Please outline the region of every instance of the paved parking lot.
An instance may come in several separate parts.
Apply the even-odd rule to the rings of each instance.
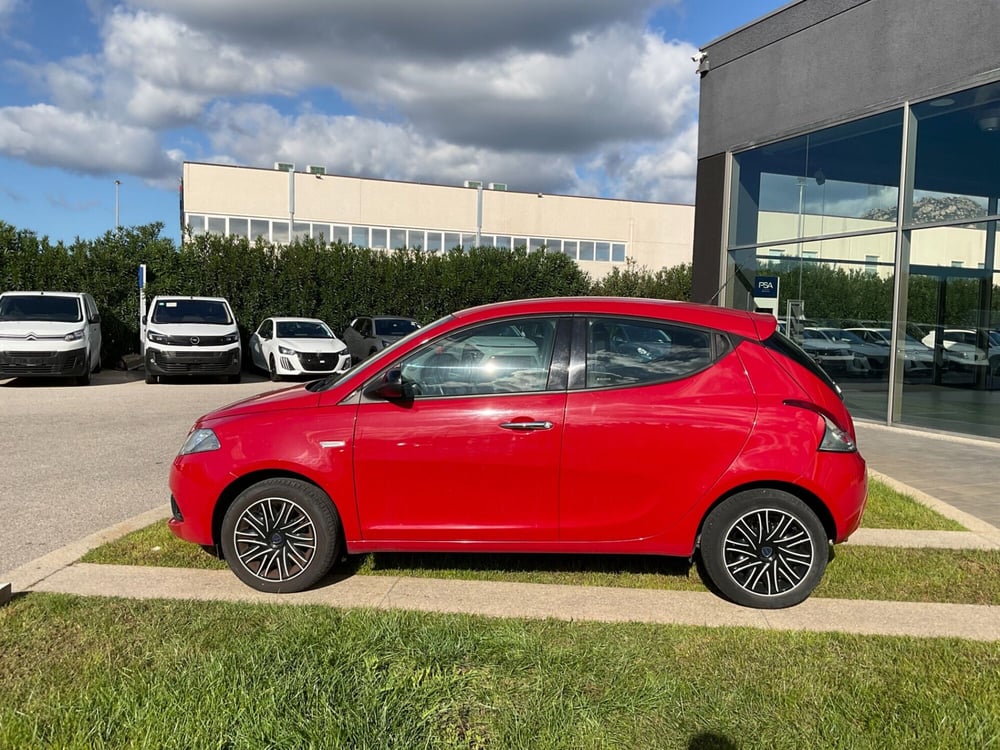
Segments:
[[[141,372],[105,371],[94,376],[93,384],[84,388],[57,380],[0,379],[0,582],[8,571],[76,540],[169,501],[167,482],[169,467],[195,418],[209,410],[250,395],[285,385],[244,373],[244,383],[234,384],[206,381],[145,385]]]

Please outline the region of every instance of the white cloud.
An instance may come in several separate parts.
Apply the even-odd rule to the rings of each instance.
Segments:
[[[56,166],[73,171],[90,174],[129,173],[151,178],[159,176],[171,167],[158,142],[156,134],[152,131],[120,124],[103,117],[77,112],[67,112],[51,105],[39,104],[34,106],[0,108],[0,152],[39,166]]]
[[[516,189],[599,194],[650,200],[693,200],[697,79],[691,61],[695,46],[665,39],[644,25],[652,10],[676,0],[481,0],[459,3],[448,0],[286,0],[281,3],[247,3],[243,0],[130,0],[115,6],[107,0],[87,0],[101,27],[101,47],[91,54],[49,62],[32,71],[48,92],[50,104],[0,110],[0,152],[32,161],[90,172],[105,163],[166,184],[176,177],[176,162],[183,158],[168,131],[184,127],[189,158],[267,166],[277,159],[324,164],[337,173],[451,183],[474,177],[506,182]]]

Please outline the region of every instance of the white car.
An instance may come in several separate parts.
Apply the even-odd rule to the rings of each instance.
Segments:
[[[86,293],[50,292],[6,292],[0,295],[0,379],[15,376],[41,377],[75,377],[77,384],[85,385],[91,383],[91,374],[100,371],[102,338],[99,313],[93,297]]]
[[[947,354],[953,362],[960,366],[971,367],[985,367],[1000,354],[1000,335],[993,331],[986,332],[989,349],[988,353],[977,345],[977,331],[972,329],[943,329],[942,334],[942,344]],[[922,339],[922,343],[933,350],[936,343],[936,330],[933,330]]]
[[[285,376],[322,375],[343,373],[351,367],[351,358],[346,346],[321,319],[289,317],[269,317],[264,320],[250,337],[249,346],[251,357],[255,366],[267,372],[274,382]]]

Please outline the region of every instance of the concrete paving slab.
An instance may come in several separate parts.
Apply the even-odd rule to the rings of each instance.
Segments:
[[[905,548],[969,549],[988,550],[1000,549],[1000,533],[913,530],[875,529],[862,528],[856,531],[847,542],[850,546],[875,546]]]
[[[486,616],[607,622],[638,622],[718,627],[725,626],[787,631],[835,632],[920,637],[951,637],[983,641],[1000,641],[1000,607],[812,598],[795,607],[782,610],[753,610],[730,604],[709,593],[659,591],[595,587],[370,576],[355,576],[338,579],[312,590],[296,594],[268,595],[248,588],[227,571],[213,571],[98,565],[78,563],[57,571],[32,587],[32,591],[153,599],[206,600],[294,605],[315,604],[344,608],[356,607],[470,614]]]

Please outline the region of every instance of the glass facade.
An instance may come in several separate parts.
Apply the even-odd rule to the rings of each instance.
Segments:
[[[726,302],[735,308],[772,310],[787,329],[838,381],[855,416],[895,423],[1000,438],[1000,272],[995,253],[1000,193],[1000,86],[999,82],[957,92],[731,155]],[[756,290],[777,279],[777,299],[759,296]]]

